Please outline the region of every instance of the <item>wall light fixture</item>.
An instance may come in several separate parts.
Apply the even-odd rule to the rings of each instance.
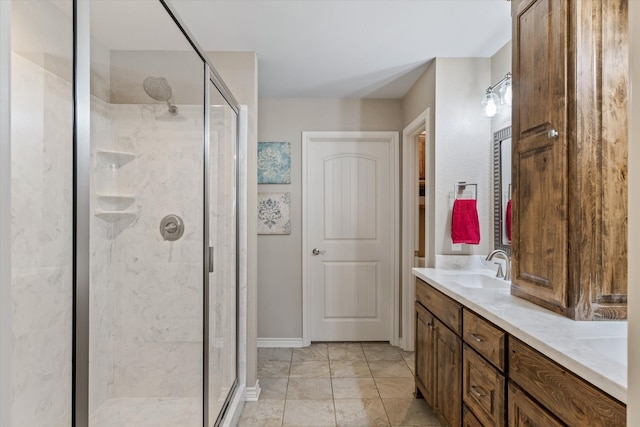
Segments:
[[[498,115],[501,111],[501,106],[504,105],[511,106],[512,102],[512,86],[511,82],[512,78],[512,73],[508,72],[499,82],[487,88],[486,93],[482,101],[483,113],[483,117],[491,119]],[[499,92],[500,96],[497,95],[493,90],[500,86]]]

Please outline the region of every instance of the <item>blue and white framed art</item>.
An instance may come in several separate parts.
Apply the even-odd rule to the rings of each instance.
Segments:
[[[291,146],[289,142],[258,142],[258,184],[291,184]]]
[[[279,193],[258,193],[258,234],[291,234],[290,208],[291,202],[291,192],[281,192]]]

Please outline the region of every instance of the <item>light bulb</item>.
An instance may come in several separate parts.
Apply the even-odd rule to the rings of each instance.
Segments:
[[[495,117],[499,113],[500,109],[500,101],[497,95],[491,91],[488,91],[483,99],[482,103],[483,109],[483,116],[488,119]]]
[[[512,104],[512,88],[511,79],[507,79],[502,86],[500,90],[502,104],[507,104],[505,105],[511,106]]]

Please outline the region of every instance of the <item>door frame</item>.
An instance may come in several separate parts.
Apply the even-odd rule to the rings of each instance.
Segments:
[[[403,194],[402,211],[402,269],[401,273],[402,281],[402,338],[398,341],[401,348],[406,351],[414,351],[415,343],[415,317],[414,313],[415,291],[415,282],[411,270],[414,266],[415,237],[419,229],[417,212],[418,208],[417,199],[418,187],[416,178],[418,174],[418,163],[416,158],[418,135],[425,130],[425,199],[427,208],[425,212],[425,267],[434,266],[434,258],[435,254],[433,238],[427,238],[434,235],[434,214],[433,210],[435,197],[434,184],[434,150],[430,133],[430,111],[428,107],[406,127],[403,132],[402,187]]]
[[[390,146],[389,168],[390,172],[390,198],[393,207],[389,215],[391,248],[390,249],[390,265],[391,277],[396,278],[390,286],[389,297],[389,336],[391,345],[398,345],[399,338],[400,294],[399,255],[400,246],[399,177],[399,133],[392,131],[302,131],[302,314],[303,346],[309,346],[311,342],[310,336],[311,314],[311,293],[309,288],[310,278],[309,257],[312,249],[309,243],[308,234],[308,207],[309,197],[308,186],[309,182],[308,171],[309,152],[308,145],[313,142],[322,142],[343,141],[347,139],[351,141],[364,142],[373,140],[387,142]]]

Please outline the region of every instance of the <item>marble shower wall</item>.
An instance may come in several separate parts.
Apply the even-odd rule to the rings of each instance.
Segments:
[[[114,293],[111,285],[113,274],[110,264],[111,253],[113,249],[113,240],[112,236],[114,225],[92,215],[90,219],[90,327],[89,341],[90,376],[89,413],[92,413],[113,396],[114,378],[113,311]],[[100,149],[113,150],[112,131],[109,104],[92,95],[91,102],[91,136],[93,167],[92,179],[90,183],[91,201],[90,211],[94,213],[97,208],[96,194],[104,190],[104,183],[98,183],[96,177],[98,161],[95,153]]]
[[[73,138],[72,91],[71,83],[17,54],[12,53],[12,106],[11,134],[12,164],[12,281],[13,321],[12,358],[12,427],[42,426],[47,427],[67,427],[71,425],[72,345],[72,145]]]
[[[99,117],[93,138],[94,172],[92,186],[94,211],[100,207],[96,194],[124,195],[133,197],[133,203],[124,210],[135,214],[110,222],[94,217],[92,224],[92,293],[98,297],[92,300],[92,333],[100,337],[100,342],[95,342],[92,363],[94,410],[107,398],[138,397],[199,397],[202,392],[202,315],[203,293],[202,281],[203,215],[202,207],[203,137],[202,107],[179,106],[179,116],[169,116],[165,105],[109,105],[95,98],[93,116]],[[163,241],[159,231],[160,220],[167,214],[178,214],[185,222],[185,234],[180,240],[173,242]],[[109,168],[96,152],[105,149],[134,154],[134,159],[118,168]]]

